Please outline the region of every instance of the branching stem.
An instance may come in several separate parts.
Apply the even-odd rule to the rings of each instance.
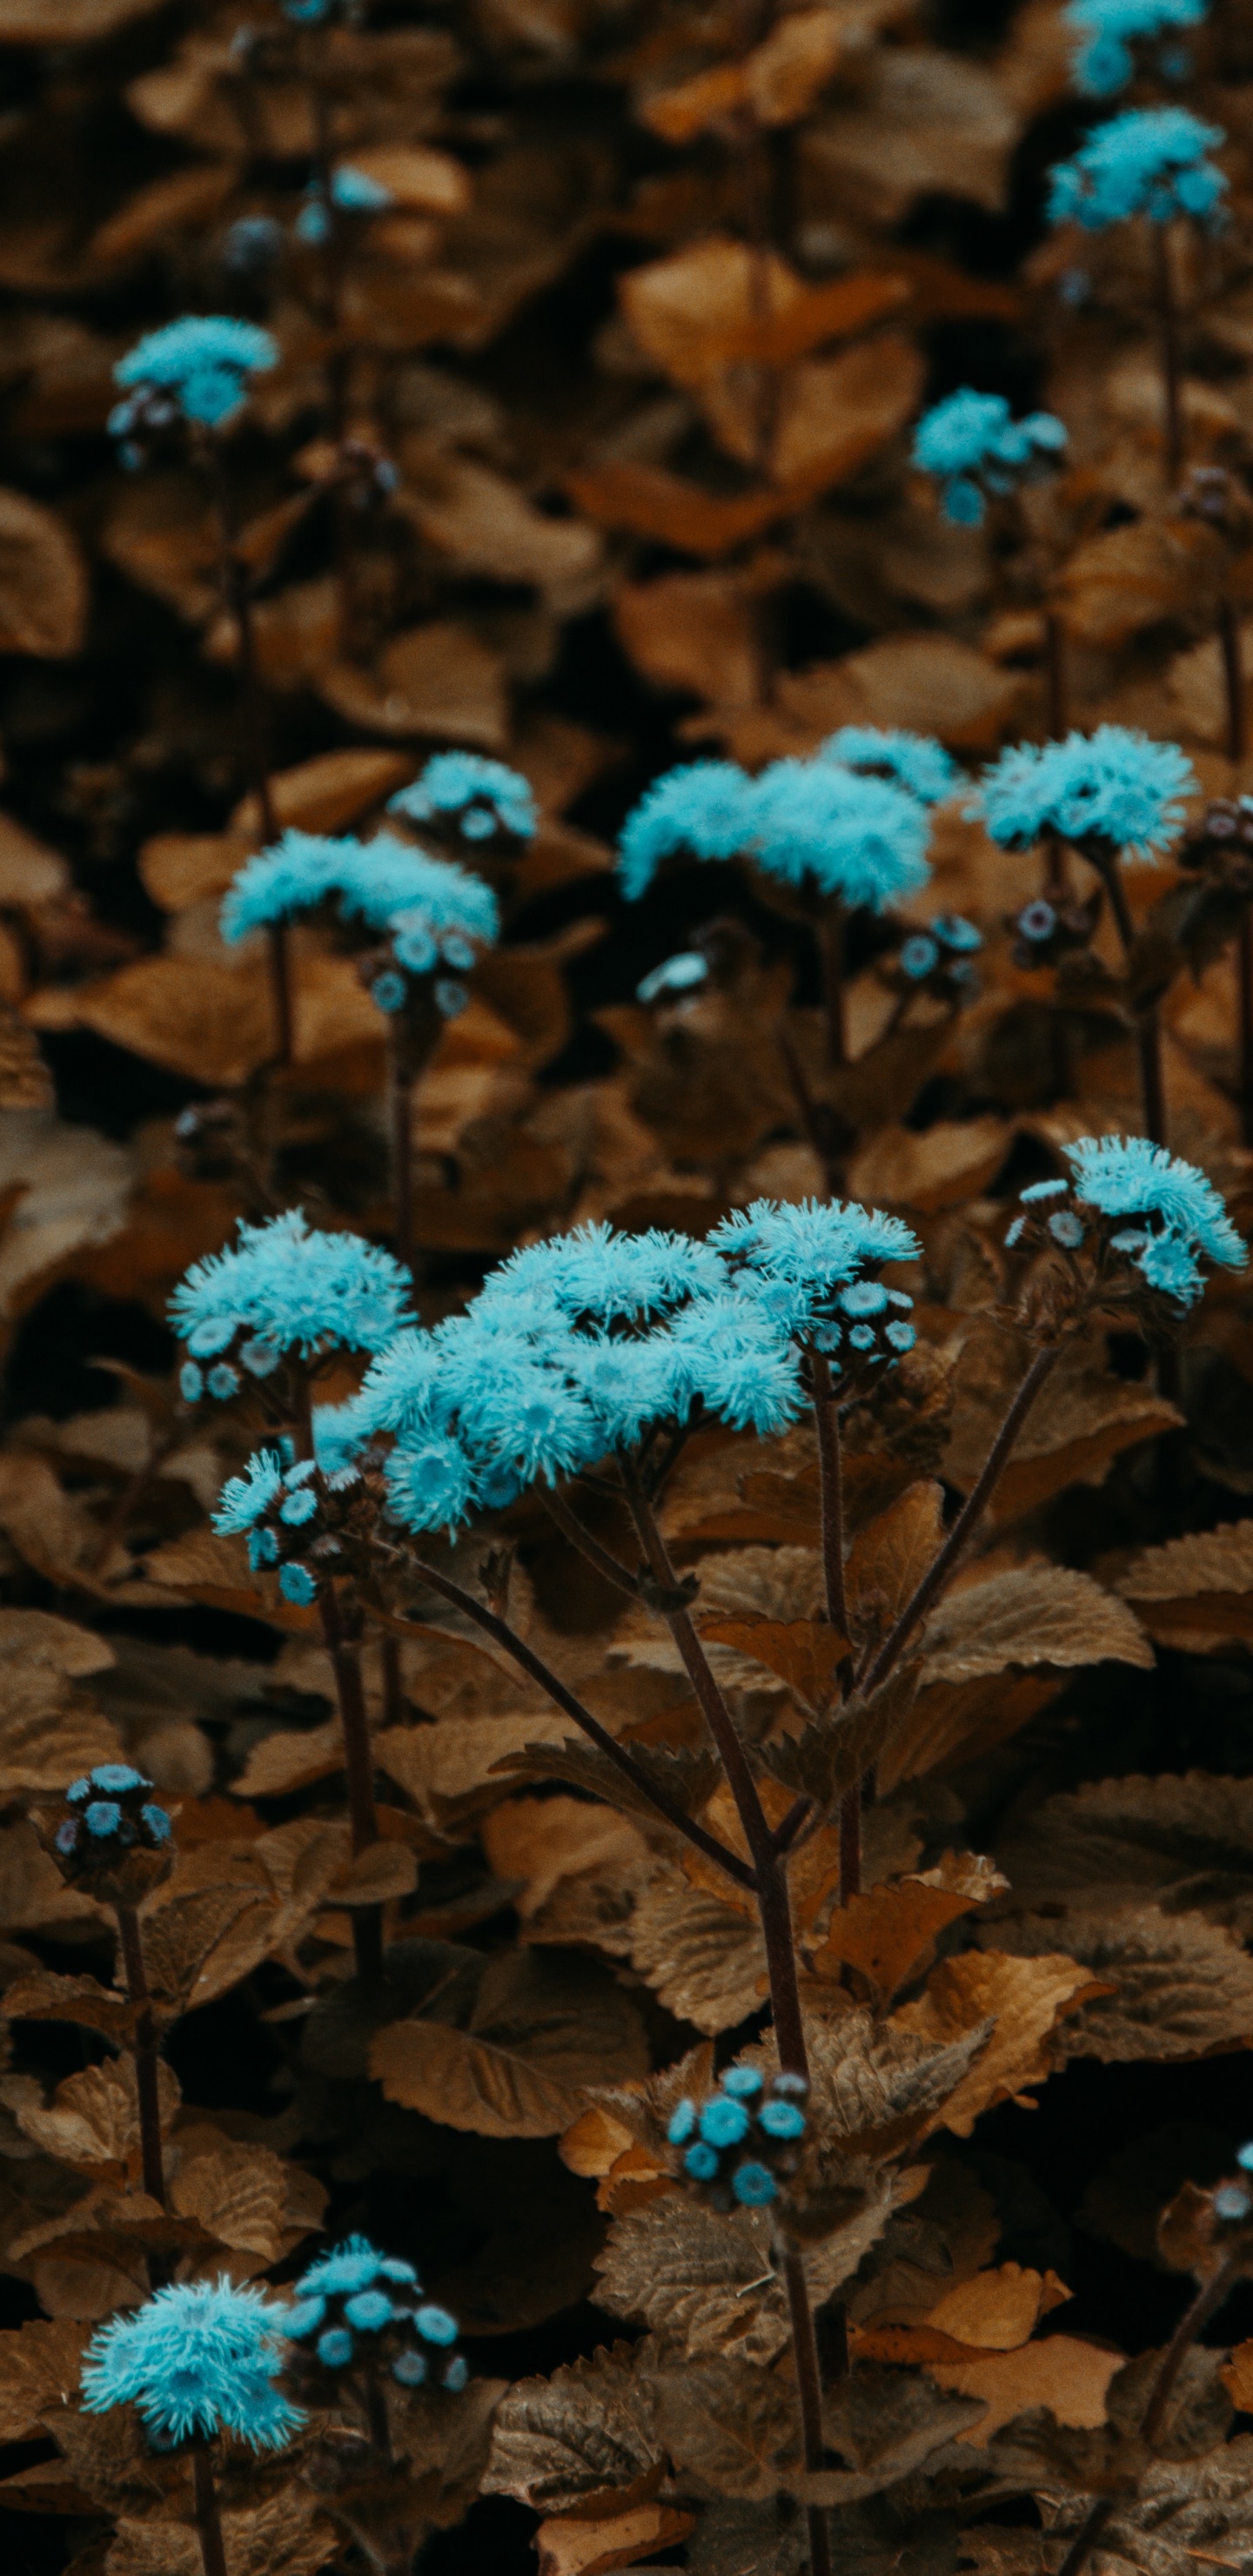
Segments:
[[[353,1857],[378,1841],[372,1750],[363,1679],[359,1620],[353,1633],[346,1623],[333,1584],[319,1586],[319,1605],[324,1641],[334,1672],[343,1741]],[[378,1978],[383,1968],[382,1905],[354,1905],[351,1912],[356,1970],[361,1977]]]
[[[164,2207],[166,2198],[160,2112],[158,2038],[146,1976],[141,1929],[135,1906],[119,1902],[115,1909],[128,1996],[135,2015],[133,2039],[140,2132],[142,2177],[144,2193]]]
[[[563,1534],[605,1580],[630,1597],[639,1598],[638,1579],[587,1529],[560,1494],[545,1487],[542,1498],[549,1515]]]
[[[1166,1117],[1159,1014],[1155,1003],[1137,1009],[1135,1015],[1140,1064],[1145,1131],[1152,1142],[1166,1146]],[[1130,964],[1135,941],[1135,930],[1122,881],[1119,858],[1112,856],[1108,864],[1100,867],[1126,961]]]

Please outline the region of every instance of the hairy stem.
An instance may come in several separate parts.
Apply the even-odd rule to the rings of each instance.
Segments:
[[[200,2547],[204,2576],[229,2576],[216,2488],[207,2442],[198,2439],[191,2448],[194,2507],[194,2515]]]
[[[1178,312],[1175,297],[1169,228],[1164,222],[1151,225],[1154,249],[1155,283],[1158,316],[1165,419],[1165,468],[1168,487],[1173,490],[1181,478],[1184,450],[1181,366]]]
[[[343,1740],[352,1848],[354,1857],[378,1841],[372,1753],[364,1690],[359,1634],[349,1634],[333,1585],[327,1584],[319,1589],[319,1605],[324,1641],[334,1672]],[[358,1975],[378,1978],[383,1968],[382,1905],[355,1905],[351,1909],[354,1953]]]
[[[403,1561],[418,1573],[423,1583],[466,1615],[525,1671],[618,1769],[664,1820],[743,1887],[755,1885],[754,1871],[710,1833],[695,1823],[658,1785],[521,1637],[500,1617],[453,1580],[420,1559],[405,1557]],[[412,1624],[389,1612],[389,1621],[402,1630]]]
[[[820,1473],[821,1535],[827,1617],[832,1627],[847,1641],[850,1634],[844,1570],[842,1457],[838,1415],[828,1355],[814,1349],[810,1354],[813,1388],[813,1403]],[[841,1687],[845,1696],[851,1676],[851,1666],[846,1680],[841,1670]]]
[[[1166,1146],[1166,1116],[1159,1013],[1155,1002],[1135,1012],[1138,1051],[1140,1056],[1142,1099],[1146,1135],[1156,1144]],[[1125,960],[1130,964],[1136,935],[1117,856],[1099,870],[1107,891]]]
[[[160,2113],[158,2039],[146,1976],[141,1929],[134,1906],[120,1902],[115,1907],[127,1993],[135,2014],[133,2037],[140,2133],[143,2188],[146,2194],[164,2207],[166,2198]]]
[[[783,2275],[788,2301],[803,2432],[806,2469],[819,2471],[824,2463],[821,2380],[816,2336],[800,2250],[789,2247],[783,2259]],[[825,2509],[812,2506],[807,2509],[807,2526],[812,2576],[831,2576],[830,2528]]]
[[[1163,2426],[1170,2398],[1187,2353],[1207,2323],[1215,2315],[1242,2275],[1243,2255],[1234,2251],[1198,2293],[1180,2320],[1164,2352],[1139,2427],[1140,2440],[1151,2448]],[[1115,2509],[1116,2499],[1104,2496],[1095,2502],[1063,2561],[1057,2576],[1078,2576]]]
[[[1013,1396],[972,1489],[935,1556],[861,1680],[861,1687],[867,1695],[886,1680],[918,1625],[944,1585],[989,1502],[1029,1412],[1060,1354],[1058,1345],[1037,1351]]]
[[[545,1507],[557,1527],[589,1564],[617,1589],[634,1598],[638,1598],[639,1588],[636,1578],[583,1524],[562,1497],[551,1489],[545,1488],[542,1497]]]

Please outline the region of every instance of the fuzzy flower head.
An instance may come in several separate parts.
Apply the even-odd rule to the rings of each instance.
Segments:
[[[620,840],[618,875],[624,897],[632,902],[643,895],[663,861],[678,853],[701,860],[726,861],[747,850],[754,818],[755,783],[734,763],[705,761],[672,769],[653,784],[628,818]]]
[[[1114,853],[1144,859],[1157,858],[1179,831],[1183,820],[1183,800],[1197,788],[1191,764],[1178,747],[1116,725],[1101,725],[1091,736],[1073,731],[1063,743],[1021,744],[1006,751],[985,773],[972,812],[980,814],[990,836],[1003,847],[1026,850],[1049,828],[1076,845],[1100,843],[1102,857]]]
[[[62,1808],[46,1824],[51,1850],[64,1879],[109,1902],[137,1902],[168,1875],[173,1856],[171,1817],[154,1797],[154,1783],[128,1762],[106,1762],[70,1783]]]
[[[256,1225],[240,1220],[237,1245],[194,1263],[174,1291],[169,1308],[172,1325],[197,1367],[208,1361],[263,1383],[290,1352],[309,1360],[335,1347],[377,1352],[408,1319],[409,1277],[391,1255],[350,1232],[311,1231],[299,1209]]]
[[[925,855],[929,831],[927,815],[916,796],[876,776],[866,775],[821,757],[808,761],[790,757],[771,763],[756,782],[750,854],[762,872],[812,896],[881,911],[926,884],[929,873]]]
[[[279,1448],[266,1448],[250,1458],[243,1474],[226,1482],[211,1521],[218,1533],[246,1535],[251,1570],[277,1569],[280,1594],[293,1603],[307,1606],[317,1597],[319,1578],[352,1571],[369,1538],[373,1515],[360,1469],[351,1458],[328,1468],[315,1459],[296,1460],[287,1441]]]
[[[1212,227],[1222,221],[1229,181],[1206,156],[1226,140],[1221,129],[1205,123],[1179,106],[1127,110],[1096,128],[1071,160],[1053,167],[1048,212],[1051,222],[1075,221],[1094,232],[1139,215],[1158,225],[1186,215]]]
[[[799,2167],[807,2125],[808,2084],[802,2076],[780,2072],[768,2084],[756,2068],[737,2063],[724,2071],[718,2088],[702,2104],[685,2096],[676,2106],[667,2127],[668,2144],[678,2152],[680,2174],[711,2207],[727,2215],[738,2207],[766,2207],[778,2199],[780,2180],[786,2183]]]
[[[341,916],[381,932],[402,917],[423,928],[438,950],[444,940],[488,944],[496,938],[500,922],[492,890],[468,871],[385,834],[365,843],[351,836],[325,837],[288,829],[277,843],[249,860],[235,878],[222,906],[222,937],[231,945],[256,930],[333,903]]]
[[[1084,40],[1073,65],[1078,87],[1091,97],[1109,98],[1129,83],[1137,67],[1132,44],[1157,45],[1157,68],[1175,78],[1187,65],[1186,55],[1181,66],[1175,58],[1181,50],[1158,41],[1203,23],[1208,0],[1070,0],[1062,15]]]
[[[919,422],[914,441],[913,464],[941,481],[944,516],[957,524],[977,526],[984,520],[987,498],[1003,496],[1057,464],[1068,443],[1065,425],[1049,412],[1036,412],[1014,421],[1006,398],[965,388],[939,402]]]
[[[1125,1282],[1130,1269],[1171,1311],[1192,1306],[1204,1291],[1203,1262],[1243,1271],[1249,1249],[1229,1218],[1220,1194],[1201,1172],[1143,1136],[1085,1138],[1064,1149],[1073,1177],[1036,1183],[1020,1194],[1021,1213],[1010,1226],[1005,1243],[1012,1249],[1025,1240],[1029,1249],[1052,1249],[1096,1263],[1098,1281]]]
[[[743,1297],[754,1298],[794,1336],[826,1353],[841,1352],[841,1365],[849,1370],[902,1356],[916,1341],[916,1330],[908,1320],[913,1301],[906,1293],[885,1287],[877,1273],[885,1263],[918,1259],[922,1250],[912,1230],[899,1219],[858,1204],[809,1200],[797,1203],[760,1200],[724,1219],[710,1238]]]
[[[82,2380],[83,2404],[88,2411],[101,2414],[125,2403],[134,2403],[150,2431],[163,2442],[180,2442],[227,2432],[258,2450],[282,2450],[305,2419],[273,2385],[282,2364],[283,2313],[253,2288],[235,2289],[224,2274],[218,2281],[165,2287],[136,2310],[116,2316],[97,2333],[88,2348]]]
[[[295,2305],[287,2311],[282,2328],[294,2350],[291,2367],[303,2390],[323,2405],[363,2363],[374,2370],[385,2365],[394,2381],[405,2387],[431,2386],[459,2394],[470,2376],[465,2356],[455,2350],[458,2322],[446,2308],[423,2297],[416,2269],[403,2259],[382,2254],[364,2235],[354,2235],[315,2262],[295,2285]]]
[[[533,791],[524,776],[498,761],[464,751],[440,753],[428,761],[418,780],[389,799],[388,810],[418,824],[446,823],[472,844],[486,842],[500,835],[525,843],[533,838],[538,825]]]
[[[130,398],[115,408],[108,425],[115,435],[130,441],[138,432],[159,430],[182,420],[210,430],[222,426],[240,410],[247,396],[249,377],[275,367],[279,351],[272,336],[257,325],[228,316],[188,316],[145,335],[114,369],[114,379]]]
[[[821,744],[817,757],[862,774],[881,777],[915,797],[924,807],[938,804],[952,794],[961,782],[961,773],[945,748],[936,739],[901,729],[885,729],[868,725],[845,725]]]

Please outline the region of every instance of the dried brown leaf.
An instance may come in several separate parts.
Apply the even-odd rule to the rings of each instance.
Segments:
[[[643,2035],[633,2007],[591,1962],[552,1958],[533,1950],[494,1961],[484,1976],[469,2030],[461,2031],[429,2021],[394,2022],[371,2039],[369,2069],[382,2084],[386,2097],[448,2126],[492,2137],[554,2136],[571,2125],[585,2106],[585,2086],[626,2079],[646,2071]]]
[[[1060,2019],[1099,1996],[1107,1983],[1070,1958],[1058,1953],[1021,1959],[992,1951],[967,1953],[941,1962],[931,1973],[924,1996],[902,2007],[894,2017],[898,2028],[938,2041],[993,2025],[977,2060],[950,2096],[933,2125],[944,2125],[960,2136],[969,2136],[980,2113],[999,2100],[1023,2100],[1029,2086],[1045,2081],[1056,2063],[1053,2035]]]
[[[512,2385],[498,2408],[483,2492],[508,2494],[540,2511],[577,2509],[588,2514],[613,2501],[626,2506],[659,2484],[665,2454],[654,2425],[652,2389],[641,2348],[621,2344],[556,2370],[550,2379],[525,2378]]]

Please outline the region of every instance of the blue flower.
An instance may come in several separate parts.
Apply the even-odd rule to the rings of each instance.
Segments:
[[[763,2077],[757,2069],[742,2065],[736,2065],[724,2071],[720,2079],[722,2089],[734,2097],[752,2099],[763,2090]]]
[[[156,1843],[164,1843],[170,1839],[172,1832],[171,1818],[163,1808],[152,1802],[147,1802],[141,1810],[141,1819]]]
[[[658,1228],[639,1234],[616,1232],[605,1223],[591,1223],[515,1253],[492,1274],[475,1306],[479,1312],[494,1310],[521,1292],[540,1301],[535,1321],[549,1305],[570,1318],[585,1317],[603,1323],[665,1313],[693,1296],[716,1290],[723,1284],[717,1259],[705,1245],[688,1236]]]
[[[332,220],[327,204],[317,188],[309,191],[296,216],[293,226],[294,237],[304,246],[317,249],[329,238],[332,228]]]
[[[280,1593],[286,1599],[297,1606],[309,1606],[317,1599],[317,1583],[308,1568],[298,1562],[290,1561],[281,1566],[278,1579]]]
[[[928,806],[944,801],[960,783],[961,773],[944,747],[935,739],[912,732],[865,725],[846,725],[825,740],[816,756],[855,771],[885,777]]]
[[[1131,48],[1133,40],[1156,38],[1169,29],[1199,25],[1205,17],[1207,0],[1070,0],[1063,14],[1068,23],[1089,38],[1076,58],[1075,71],[1079,87],[1091,96],[1107,97],[1124,87],[1133,75],[1135,63]],[[1163,70],[1169,65],[1159,56]]]
[[[968,954],[980,950],[983,945],[982,935],[975,926],[962,916],[945,914],[933,918],[930,924],[931,933],[943,945],[956,952]]]
[[[935,940],[924,934],[915,934],[905,941],[899,953],[898,963],[903,973],[913,980],[921,980],[929,976],[939,963],[940,951]]]
[[[635,900],[645,892],[662,861],[681,850],[700,860],[729,860],[746,849],[755,815],[755,784],[733,763],[706,761],[675,768],[656,781],[630,814],[620,839],[618,875],[626,900]]]
[[[274,1450],[263,1450],[250,1457],[242,1476],[229,1479],[220,1496],[211,1524],[221,1535],[247,1532],[276,1502],[283,1491],[284,1471],[281,1456]]]
[[[184,1402],[191,1403],[198,1402],[204,1392],[204,1379],[202,1371],[194,1362],[185,1362],[179,1372],[179,1386],[180,1394]]]
[[[351,2333],[343,2327],[332,2327],[320,2335],[316,2348],[318,2359],[326,2368],[334,2370],[344,2367],[351,2361],[354,2347]]]
[[[277,843],[249,860],[236,876],[221,908],[222,937],[232,944],[254,930],[336,900],[341,914],[381,931],[396,921],[402,929],[420,927],[437,940],[456,934],[477,943],[492,943],[499,931],[498,907],[490,887],[453,862],[440,860],[386,833],[367,843],[350,836],[326,837],[288,829]]]
[[[405,1003],[407,990],[403,977],[394,971],[385,971],[375,979],[370,988],[372,998],[379,1009],[389,1015],[401,1010]]]
[[[165,2287],[136,2310],[114,2317],[89,2344],[81,2382],[86,2410],[99,2413],[134,2402],[151,2432],[168,2441],[228,2432],[257,2450],[283,2448],[306,2419],[279,2394],[273,2383],[281,2366],[282,2313],[253,2288],[236,2289],[225,2275],[217,2281]]]
[[[144,336],[113,370],[116,383],[128,391],[159,389],[176,399],[186,419],[208,427],[217,427],[240,409],[246,397],[248,376],[275,367],[279,352],[273,337],[257,325],[226,316],[188,316]]]
[[[386,210],[394,204],[392,193],[386,186],[351,164],[342,164],[334,171],[330,184],[330,197],[336,208],[343,212],[371,214]]]
[[[1201,1293],[1205,1280],[1198,1264],[1202,1256],[1224,1267],[1242,1271],[1248,1259],[1248,1247],[1228,1216],[1222,1198],[1202,1172],[1142,1137],[1086,1138],[1063,1150],[1072,1169],[1076,1199],[1108,1216],[1159,1220],[1157,1227],[1141,1232],[1131,1229],[1113,1238],[1115,1248],[1124,1249],[1152,1286],[1187,1306]]]
[[[1226,140],[1221,129],[1205,123],[1181,107],[1127,110],[1096,128],[1072,159],[1052,169],[1048,214],[1051,222],[1075,220],[1087,229],[1098,230],[1141,214],[1158,225],[1186,215],[1211,224],[1221,218],[1229,181],[1205,156]]]
[[[708,981],[709,967],[707,959],[699,952],[687,951],[671,956],[642,979],[636,989],[636,999],[647,1006],[665,995],[692,990]]]
[[[467,1518],[479,1495],[473,1462],[459,1442],[448,1434],[432,1431],[400,1440],[388,1463],[386,1477],[390,1506],[398,1518],[412,1530],[456,1528]]]
[[[97,1838],[104,1839],[116,1833],[122,1823],[122,1811],[116,1803],[110,1800],[97,1800],[86,1806],[85,1819],[88,1832]]]
[[[766,2207],[778,2197],[778,2186],[774,2176],[767,2167],[753,2160],[741,2165],[732,2176],[732,2192],[743,2207]]]
[[[229,1364],[219,1363],[208,1372],[206,1383],[207,1392],[218,1400],[227,1400],[237,1392],[241,1382],[237,1373]]]
[[[805,2115],[795,2103],[784,2100],[772,2099],[762,2105],[758,2114],[759,2126],[772,2138],[783,2140],[794,2140],[804,2134],[807,2125]]]
[[[295,1209],[257,1225],[239,1222],[237,1246],[195,1262],[172,1294],[169,1312],[174,1329],[196,1358],[222,1352],[240,1331],[248,1331],[278,1353],[294,1349],[307,1358],[332,1347],[378,1351],[408,1319],[409,1276],[389,1254],[352,1233],[310,1230],[301,1211]],[[248,1343],[239,1355],[248,1363]]]
[[[344,2314],[350,2325],[362,2331],[376,2332],[392,2321],[397,2312],[386,2292],[373,2288],[356,2293],[346,2300]]]
[[[760,1200],[722,1220],[710,1240],[727,1262],[791,1291],[793,1324],[801,1327],[810,1313],[872,1263],[919,1259],[922,1251],[915,1234],[902,1220],[858,1204],[809,1200],[795,1203]]]
[[[829,760],[785,758],[770,764],[755,784],[749,852],[764,873],[798,887],[808,884],[824,897],[838,896],[849,907],[864,905],[878,911],[927,883],[928,815],[915,796],[877,777],[849,770]]]
[[[722,2149],[739,2144],[747,2134],[751,2116],[744,2104],[723,2094],[715,2094],[705,2105],[700,2116],[700,2134],[707,2144]]]
[[[689,2097],[683,2097],[672,2114],[666,2133],[669,2142],[676,2145],[685,2144],[691,2137],[697,2121],[696,2105]]]
[[[95,1767],[90,1776],[92,1785],[110,1795],[121,1795],[138,1788],[149,1787],[153,1784],[140,1772],[131,1766],[120,1764],[105,1764]]]
[[[399,2258],[384,2254],[363,2234],[354,2234],[314,2261],[294,2285],[301,2300],[317,2296],[351,2295],[371,2287],[380,2278],[417,2287],[418,2276],[413,2266]]]
[[[783,1431],[804,1408],[796,1353],[786,1337],[786,1327],[761,1304],[732,1292],[702,1300],[686,1310],[667,1328],[674,1361],[670,1410],[681,1420],[695,1400],[731,1427],[769,1436]]]
[[[945,515],[959,524],[980,524],[985,515],[985,495],[1003,495],[1057,461],[1067,445],[1067,429],[1054,415],[1039,411],[1014,422],[1006,398],[964,388],[936,404],[917,425],[912,463],[942,481]]]
[[[684,2169],[691,2178],[698,2181],[708,2181],[716,2178],[719,2168],[718,2154],[714,2147],[703,2141],[698,2141],[687,2150],[683,2160]]]
[[[433,2302],[425,2302],[417,2307],[414,2313],[415,2326],[424,2339],[439,2346],[446,2346],[455,2340],[458,2331],[457,2322],[450,2312]]]
[[[391,798],[388,809],[420,824],[447,815],[460,815],[462,836],[471,840],[487,839],[497,829],[521,840],[530,840],[538,827],[533,793],[527,779],[500,762],[467,752],[455,751],[435,755],[425,766],[418,780]]]
[[[1022,744],[1007,750],[984,775],[972,813],[979,812],[991,837],[1002,846],[1024,849],[1050,828],[1074,843],[1093,835],[1114,850],[1144,858],[1157,857],[1179,831],[1183,818],[1183,799],[1197,788],[1190,762],[1178,747],[1116,725],[1103,725],[1090,735],[1073,731],[1062,743]]]

